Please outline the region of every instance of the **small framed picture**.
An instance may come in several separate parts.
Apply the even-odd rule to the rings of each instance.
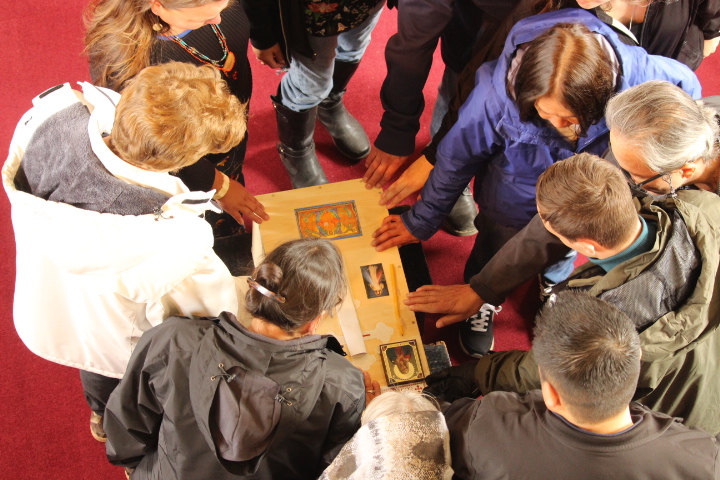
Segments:
[[[387,379],[388,386],[395,386],[420,381],[425,378],[419,356],[417,344],[415,340],[410,340],[390,344],[380,345],[380,353],[383,361],[384,369]]]
[[[390,295],[389,294],[388,286],[383,269],[382,264],[374,264],[372,265],[362,266],[360,267],[364,284],[366,290],[367,298],[369,299],[381,297]]]

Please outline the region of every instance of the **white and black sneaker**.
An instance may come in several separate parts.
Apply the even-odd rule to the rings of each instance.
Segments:
[[[503,307],[498,307],[485,303],[480,309],[478,313],[465,320],[461,326],[459,334],[460,344],[463,351],[468,355],[472,357],[479,358],[488,353],[494,347],[494,341],[493,322],[495,315],[501,311]]]

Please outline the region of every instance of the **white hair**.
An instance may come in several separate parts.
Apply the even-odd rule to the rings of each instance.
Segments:
[[[706,162],[714,160],[719,152],[717,146],[719,130],[715,110],[706,106],[700,101],[693,100],[690,95],[670,82],[662,81],[649,81],[629,89],[613,97],[608,103],[605,116],[607,125],[613,133],[634,148],[645,162],[648,168],[658,173],[667,173],[700,159]]]
[[[396,414],[429,411],[438,411],[439,408],[435,400],[430,397],[414,391],[400,391],[388,390],[377,397],[370,402],[362,415],[361,423],[364,425],[380,417]]]

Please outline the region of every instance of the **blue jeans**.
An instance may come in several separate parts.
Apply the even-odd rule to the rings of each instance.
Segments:
[[[299,54],[291,55],[290,66],[286,75],[282,78],[280,86],[283,105],[292,110],[298,112],[309,109],[319,104],[327,97],[331,90],[333,84],[332,80],[335,61],[351,63],[356,63],[360,61],[371,39],[371,34],[380,17],[385,2],[380,2],[373,13],[361,24],[355,28],[330,37],[319,37],[308,35],[310,46],[316,54],[315,58],[311,59]]]
[[[438,89],[438,93],[434,107],[430,127],[430,136],[433,138],[440,128],[445,115],[449,109],[450,103],[456,91],[458,79],[458,74],[446,66]]]

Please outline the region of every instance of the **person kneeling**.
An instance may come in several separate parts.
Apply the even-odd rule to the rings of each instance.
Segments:
[[[446,407],[445,414],[451,437],[452,459],[457,479],[485,479],[528,478],[539,479],[660,478],[666,479],[717,478],[718,447],[713,437],[701,430],[685,427],[676,419],[631,401],[640,371],[640,340],[633,322],[624,314],[607,303],[586,293],[566,292],[553,296],[537,317],[533,344],[542,388],[523,395],[496,391],[478,400],[461,399]]]
[[[565,245],[587,256],[590,261],[576,268],[569,279],[554,286],[547,293],[557,293],[566,289],[585,291],[608,302],[630,317],[638,330],[643,351],[640,375],[634,398],[651,408],[673,416],[682,417],[687,425],[700,427],[713,434],[720,432],[720,416],[716,407],[719,383],[715,370],[720,334],[715,297],[720,275],[718,269],[718,252],[720,245],[720,199],[709,191],[679,190],[675,196],[660,201],[648,196],[635,200],[621,170],[609,162],[587,154],[580,154],[552,165],[539,179],[537,191],[537,203],[540,219]],[[428,391],[447,400],[465,396],[475,396],[498,390],[524,393],[540,386],[533,349],[526,351],[515,350],[491,353],[482,358],[428,377]]]
[[[268,255],[250,278],[245,307],[252,319],[247,329],[226,311],[218,318],[174,317],[143,334],[130,360],[126,375],[109,399],[104,423],[108,438],[106,449],[109,462],[135,470],[132,479],[234,479],[240,476],[261,479],[316,479],[360,426],[360,416],[365,407],[365,384],[362,372],[341,357],[342,348],[334,337],[315,335],[316,326],[339,305],[346,290],[342,256],[328,240],[306,239],[284,243]]]

